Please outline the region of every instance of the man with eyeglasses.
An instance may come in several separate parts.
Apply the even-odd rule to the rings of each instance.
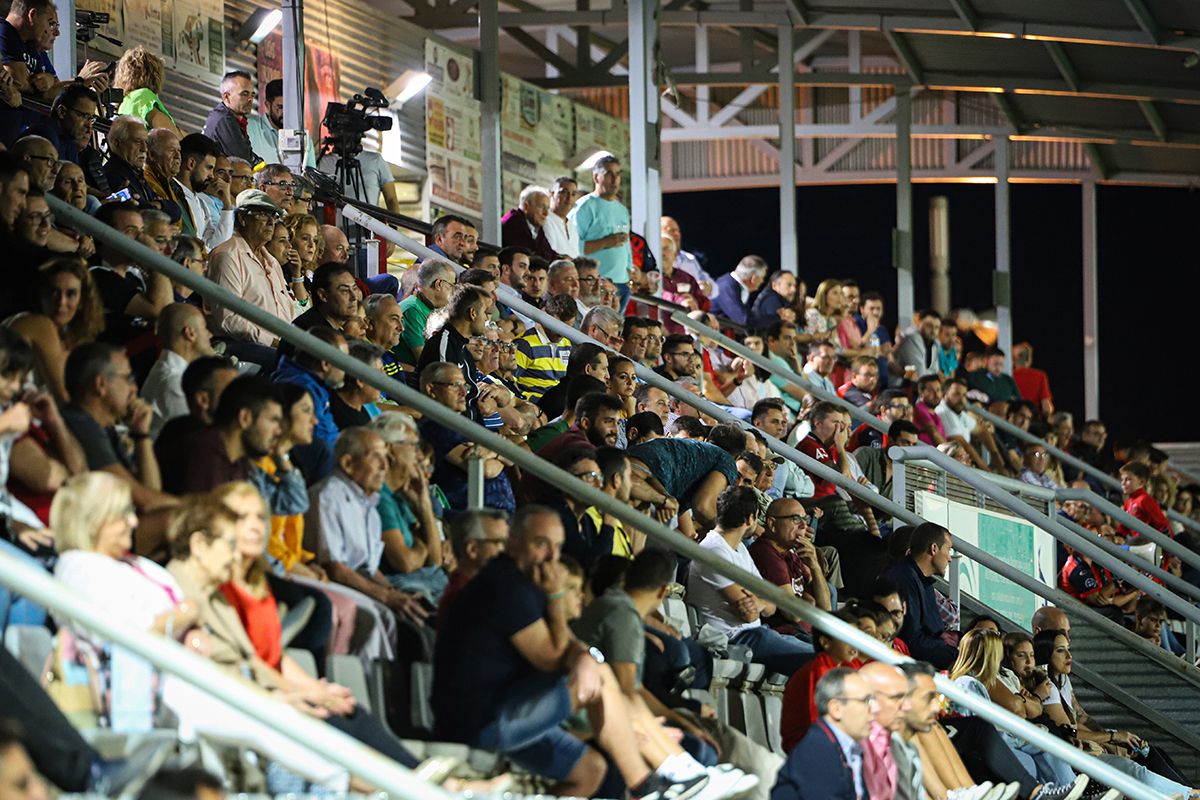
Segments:
[[[563,552],[578,561],[588,574],[599,559],[608,556],[632,559],[635,554],[633,541],[622,522],[593,505],[589,505],[583,511],[576,529],[568,530],[564,545]],[[609,446],[602,446],[595,451],[596,472],[574,475],[624,505],[629,505],[633,481],[631,462],[622,450]]]
[[[438,606],[436,621],[439,631],[456,595],[490,561],[505,550],[509,532],[507,515],[495,509],[483,508],[464,510],[455,515],[449,523],[447,536],[454,554],[456,568],[451,574]]]
[[[876,698],[866,680],[852,669],[840,667],[829,671],[817,682],[813,700],[820,717],[792,751],[778,777],[771,795],[772,800],[862,800],[869,797],[864,780],[864,758],[863,743],[871,733],[871,726],[878,709]]]
[[[255,96],[250,75],[244,71],[236,70],[225,74],[220,85],[221,100],[209,113],[202,132],[219,143],[226,154],[243,159],[251,165],[259,164],[263,160],[254,152],[247,132],[249,115],[254,105]]]
[[[891,749],[892,736],[903,729],[905,714],[912,709],[911,694],[906,676],[897,667],[881,662],[871,662],[860,668],[859,675],[865,680],[876,699],[875,716],[871,724],[871,731],[864,744],[864,782],[872,800],[893,800],[898,794],[898,768]]]
[[[31,187],[37,187],[44,191],[49,191],[53,186],[59,156],[56,148],[47,138],[33,134],[26,134],[16,141],[11,148],[12,154],[28,163],[31,179]]]
[[[296,178],[287,167],[281,164],[269,164],[254,175],[256,188],[267,194],[273,202],[283,210],[285,214],[290,213],[296,186]],[[331,257],[327,260],[339,260]]]
[[[877,399],[875,407],[877,418],[888,426],[899,420],[912,421],[913,406],[907,395],[901,389],[889,389],[882,392]],[[877,429],[863,422],[851,434],[847,443],[847,451],[853,452],[862,447],[871,447],[886,450],[889,444],[887,433]]]
[[[295,305],[281,265],[265,248],[283,211],[263,191],[247,190],[237,196],[234,236],[211,252],[208,268],[208,278],[286,322],[291,322],[295,315]],[[207,309],[212,316],[214,333],[227,338],[239,358],[270,366],[274,363],[275,355],[271,348],[278,347],[278,337],[265,329],[221,307]]]
[[[61,159],[82,165],[81,151],[90,147],[94,122],[97,117],[100,102],[95,92],[86,85],[71,83],[54,98],[49,117],[40,120],[26,129],[26,133],[43,137],[53,145]]]
[[[415,368],[420,359],[427,340],[426,326],[430,315],[436,310],[446,306],[455,287],[455,273],[451,264],[441,260],[431,259],[409,268],[417,270],[417,289],[400,303],[400,309],[403,319],[403,328],[400,341],[392,351],[402,364]]]
[[[156,200],[156,195],[145,179],[145,170],[148,153],[148,134],[142,119],[130,116],[121,116],[112,121],[106,140],[110,157],[103,167],[109,189],[113,192],[129,189],[133,201],[139,203]]]
[[[58,12],[52,0],[15,0],[11,5],[6,18],[0,22],[0,59],[7,68],[14,84],[21,92],[45,100],[50,99],[71,81],[59,81],[48,54],[61,31]],[[88,60],[75,80],[98,91],[105,91],[110,85],[105,62]]]
[[[788,593],[825,611],[831,611],[836,605],[836,590],[827,579],[825,566],[814,544],[811,522],[803,505],[795,499],[781,499],[772,501],[766,512],[766,522],[764,532],[749,548],[750,554],[763,578]],[[794,635],[800,631],[799,618],[777,608],[775,613],[765,622],[782,633]]]

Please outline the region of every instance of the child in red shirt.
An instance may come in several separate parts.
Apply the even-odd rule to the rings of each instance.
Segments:
[[[1124,498],[1124,511],[1158,531],[1174,538],[1167,518],[1160,505],[1145,489],[1150,476],[1150,467],[1142,462],[1130,461],[1120,468],[1119,476]],[[1138,544],[1139,534],[1121,523],[1116,526],[1116,532],[1122,535],[1132,544]]]

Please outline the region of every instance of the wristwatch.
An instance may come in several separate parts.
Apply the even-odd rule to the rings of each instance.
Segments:
[[[589,656],[599,664],[605,664],[605,656],[596,646],[590,646],[587,652]]]

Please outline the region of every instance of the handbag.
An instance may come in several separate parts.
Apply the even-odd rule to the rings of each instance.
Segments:
[[[54,649],[48,657],[42,672],[41,684],[49,696],[76,728],[98,728],[106,715],[98,656],[90,648],[80,646],[80,642],[68,629],[59,630]]]

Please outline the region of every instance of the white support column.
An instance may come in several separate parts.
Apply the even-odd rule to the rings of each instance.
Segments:
[[[796,227],[796,177],[795,98],[794,63],[792,58],[794,29],[790,23],[778,27],[779,91],[779,103],[780,225],[781,229],[779,268],[794,273],[798,271],[798,249]]]
[[[478,71],[479,97],[481,104],[481,128],[480,132],[482,179],[481,193],[482,239],[489,242],[500,242],[500,220],[503,213],[501,190],[501,79],[499,56],[498,0],[479,0],[479,25],[480,37]]]
[[[851,30],[847,32],[848,54],[848,70],[853,73],[862,73],[862,58],[861,33],[857,30]],[[849,89],[849,121],[854,122],[860,120],[864,114],[862,103],[862,87],[852,85]]]
[[[656,260],[661,262],[661,239],[660,235],[661,199],[659,112],[660,102],[655,75],[654,49],[657,38],[657,0],[630,0],[628,5],[629,25],[629,93],[631,162],[627,171],[630,183],[631,219],[632,229],[646,238],[649,250]]]
[[[56,3],[59,16],[61,32],[54,41],[51,53],[51,61],[60,79],[68,80],[77,74],[77,48],[75,34],[75,19],[76,5],[75,0],[60,0]]]
[[[709,72],[709,49],[708,26],[698,25],[695,29],[695,69],[698,74],[703,74]],[[696,119],[698,123],[707,123],[709,119],[711,106],[710,99],[710,88],[707,84],[695,87]]]
[[[997,180],[995,192],[995,232],[996,262],[993,280],[993,296],[997,315],[998,337],[997,345],[1005,352],[1006,369],[1011,373],[1012,367],[1012,347],[1013,339],[1011,306],[1012,302],[1011,279],[1010,201],[1009,180],[1009,162],[1010,142],[1006,136],[996,138],[993,158]]]
[[[908,325],[914,311],[912,220],[911,124],[911,88],[898,86],[896,96],[895,126],[896,132],[896,167],[897,183],[896,187],[897,203],[896,226],[893,233],[894,264],[897,270],[897,310],[900,327]]]
[[[283,0],[281,7],[282,12],[283,86],[284,117],[283,126],[284,131],[305,131],[304,86],[305,43],[303,25],[303,0]],[[284,163],[295,174],[303,174],[306,148],[301,147],[296,150],[281,150]]]
[[[559,55],[559,45],[560,39],[557,27],[550,27],[545,29],[544,34],[544,41],[546,46],[549,51]],[[559,76],[559,69],[547,61],[545,65],[545,78],[554,78]]]
[[[1100,418],[1099,395],[1099,342],[1098,319],[1098,280],[1097,215],[1096,184],[1094,180],[1085,180],[1082,185],[1083,314],[1084,332],[1084,394],[1086,419],[1096,419]]]

